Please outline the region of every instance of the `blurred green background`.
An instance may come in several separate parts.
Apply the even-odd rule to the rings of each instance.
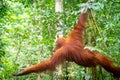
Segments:
[[[80,10],[81,12],[82,7],[86,6],[86,4],[87,0],[63,0],[62,2],[63,8],[63,12],[59,13],[55,13],[55,5],[56,1],[54,0],[0,0],[0,80],[37,80],[38,77],[37,74],[31,74],[26,76],[18,77],[13,77],[12,74],[20,70],[21,69],[37,63],[44,60],[48,58],[52,55],[52,51],[55,45],[55,42],[57,30],[57,26],[59,25],[59,26],[63,32],[63,36],[66,37],[71,30],[75,25],[80,15]],[[115,65],[120,66],[120,1],[118,0],[96,0],[96,2],[94,2],[92,7],[93,9],[92,13],[87,23],[87,27],[85,32],[84,43],[91,49],[95,49],[99,51],[103,54],[109,56],[115,63]],[[111,74],[107,72],[102,68],[99,67],[95,68],[86,68],[79,66],[74,63],[70,63],[66,62],[62,67],[62,74],[59,78],[58,71],[56,71],[52,74],[48,72],[46,73],[41,73],[41,79],[39,80],[114,80],[114,79]],[[59,23],[61,20],[62,24]]]

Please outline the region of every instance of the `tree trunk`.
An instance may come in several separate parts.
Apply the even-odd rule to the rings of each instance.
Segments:
[[[63,32],[61,28],[62,23],[61,25],[62,22],[59,20],[60,16],[58,16],[58,20],[57,29],[56,39],[60,37],[63,37]],[[56,0],[55,5],[55,12],[60,13],[64,10],[63,9],[62,0]],[[58,75],[58,80],[62,79],[62,65],[60,65],[57,67]]]
[[[38,80],[40,80],[40,73],[38,73]]]

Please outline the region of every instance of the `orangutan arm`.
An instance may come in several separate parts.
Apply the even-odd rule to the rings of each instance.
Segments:
[[[73,39],[82,41],[83,37],[83,33],[85,29],[87,20],[88,18],[88,14],[90,11],[88,8],[87,12],[84,12],[84,9],[83,12],[81,14],[77,24],[71,32],[69,36],[70,39]]]
[[[61,64],[65,61],[66,49],[62,47],[62,48],[59,49],[55,51],[55,52],[51,58],[42,62],[41,62],[37,64],[24,69],[24,70],[21,71],[15,74],[12,74],[15,76],[19,76],[26,75],[30,73],[36,73],[45,71],[49,70],[50,71],[54,71],[57,65],[60,64]]]

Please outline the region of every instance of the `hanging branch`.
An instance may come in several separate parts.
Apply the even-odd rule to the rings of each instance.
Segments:
[[[98,33],[102,39],[105,49],[109,52],[108,49],[107,45],[105,44],[103,36],[102,36],[98,26],[96,22],[95,17],[92,12],[91,10],[91,13],[92,19],[96,29],[97,29]]]
[[[18,58],[19,52],[20,54],[21,46],[21,40],[20,40],[17,53],[16,54],[15,60],[13,62],[15,65]]]
[[[104,80],[103,75],[102,69],[103,68],[99,67],[101,76],[101,80]],[[91,29],[93,25],[93,20],[92,23],[89,17],[88,23],[90,27]],[[92,30],[92,35],[94,35],[93,38],[95,39],[95,35],[93,34],[95,34],[94,30],[90,29]],[[95,74],[96,72],[95,73],[96,69],[94,67],[92,70],[93,72],[91,73]],[[95,41],[96,41],[97,40],[95,40]],[[95,78],[95,75],[94,76]]]
[[[89,17],[88,23],[91,29],[93,25],[92,22],[89,21],[91,21]],[[96,41],[95,38],[95,34],[94,30],[90,29],[92,30],[92,34],[94,39],[94,41]]]

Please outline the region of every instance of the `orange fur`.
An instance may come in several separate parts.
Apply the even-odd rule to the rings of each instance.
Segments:
[[[117,67],[112,64],[112,61],[105,56],[101,55],[99,52],[95,51],[91,51],[88,49],[84,49],[84,46],[82,42],[83,37],[83,33],[85,29],[85,24],[87,20],[89,11],[88,9],[87,13],[82,12],[82,13],[78,21],[78,23],[75,27],[71,32],[67,38],[61,38],[57,39],[56,43],[56,47],[54,51],[54,53],[50,59],[46,60],[35,65],[29,67],[23,70],[18,73],[14,74],[14,76],[19,76],[24,75],[35,72],[36,73],[45,71],[49,70],[50,71],[54,71],[56,67],[58,64],[62,64],[65,61],[69,61],[74,62],[79,65],[86,67],[96,67],[98,65],[102,66],[104,69],[111,73],[113,73],[114,76],[119,78],[120,76],[120,67]]]

